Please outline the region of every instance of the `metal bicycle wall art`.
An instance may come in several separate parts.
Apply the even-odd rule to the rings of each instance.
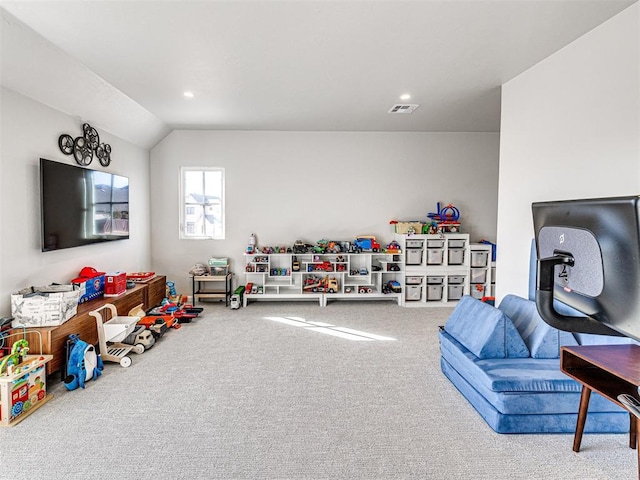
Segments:
[[[58,143],[60,150],[66,155],[73,155],[78,165],[87,166],[93,161],[94,153],[102,166],[107,167],[111,161],[111,148],[110,144],[100,143],[99,135],[96,129],[87,123],[83,123],[83,135],[75,138],[68,134],[63,134],[59,136]]]

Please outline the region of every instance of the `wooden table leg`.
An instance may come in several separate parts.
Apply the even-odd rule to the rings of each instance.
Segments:
[[[638,424],[636,416],[630,413],[629,416],[630,416],[629,439],[629,447],[635,450],[637,443],[637,430]]]
[[[583,433],[585,425],[590,398],[591,393],[591,389],[583,385],[581,396],[578,415],[575,434],[574,438],[573,449],[574,452],[579,452]]]

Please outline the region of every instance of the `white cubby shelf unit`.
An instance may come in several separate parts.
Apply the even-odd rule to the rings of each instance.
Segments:
[[[333,300],[391,300],[403,305],[403,284],[404,274],[403,255],[399,253],[366,252],[358,253],[327,253],[323,254],[311,253],[279,253],[267,254],[258,252],[253,254],[245,254],[245,286],[251,283],[254,287],[253,291],[245,292],[243,299],[244,306],[255,300],[310,300],[317,301],[321,307]],[[391,290],[388,286],[391,281],[397,282],[395,290]]]
[[[443,233],[441,234],[396,234],[395,239],[401,246],[404,256],[404,280],[403,305],[410,307],[449,307],[453,306],[466,294],[479,299],[489,295],[491,288],[491,245],[470,243],[469,234],[453,233]]]

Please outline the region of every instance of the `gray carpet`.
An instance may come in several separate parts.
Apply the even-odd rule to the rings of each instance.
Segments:
[[[440,371],[437,328],[448,316],[450,309],[401,308],[391,302],[335,302],[322,309],[317,303],[263,302],[233,312],[219,304],[207,304],[205,314],[178,330],[170,330],[152,349],[141,355],[132,354],[133,364],[129,369],[107,362],[104,375],[83,390],[67,392],[59,382],[49,385],[55,398],[15,427],[0,429],[0,478],[23,479],[151,479],[552,479],[637,479],[636,452],[627,447],[627,435],[584,435],[581,453],[572,453],[572,435],[499,435],[492,431]],[[355,341],[334,336],[339,326],[392,338],[396,340]],[[315,331],[312,322],[328,322],[330,332]],[[277,320],[282,317],[299,319],[295,326]]]

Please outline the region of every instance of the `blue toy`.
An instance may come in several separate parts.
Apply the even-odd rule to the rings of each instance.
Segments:
[[[101,375],[104,367],[101,357],[96,351],[95,347],[81,340],[78,335],[69,335],[68,348],[67,375],[64,380],[64,384],[67,390],[74,390],[79,387],[85,389],[85,381],[95,380]]]

